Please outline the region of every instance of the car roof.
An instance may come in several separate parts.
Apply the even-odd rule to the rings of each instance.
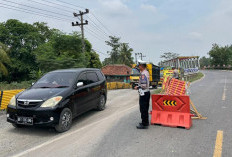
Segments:
[[[71,72],[78,73],[86,71],[98,71],[101,69],[91,68],[75,68],[71,69],[63,69],[52,71],[50,72]]]

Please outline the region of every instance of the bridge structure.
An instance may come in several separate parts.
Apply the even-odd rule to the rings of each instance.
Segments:
[[[161,61],[160,65],[162,66],[160,67],[173,67],[177,69],[183,69],[184,73],[184,75],[186,75],[194,73],[198,73],[200,68],[200,65],[199,56],[182,56],[169,60],[165,61]]]

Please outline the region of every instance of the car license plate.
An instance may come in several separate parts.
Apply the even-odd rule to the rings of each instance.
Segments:
[[[29,125],[33,125],[33,118],[29,117],[17,117],[17,123],[20,124]]]

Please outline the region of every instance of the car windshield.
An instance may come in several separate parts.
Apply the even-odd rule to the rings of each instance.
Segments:
[[[75,78],[76,74],[77,73],[69,72],[51,72],[53,73],[49,73],[45,75],[35,83],[32,87],[33,88],[63,88],[68,87],[72,85],[76,77]]]

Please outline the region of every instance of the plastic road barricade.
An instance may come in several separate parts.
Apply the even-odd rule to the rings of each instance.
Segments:
[[[189,96],[171,95],[152,95],[152,103],[151,120],[151,124],[157,124],[165,126],[176,127],[183,127],[187,129],[190,129],[192,125],[192,121],[191,116],[193,116],[190,112],[190,100]]]

